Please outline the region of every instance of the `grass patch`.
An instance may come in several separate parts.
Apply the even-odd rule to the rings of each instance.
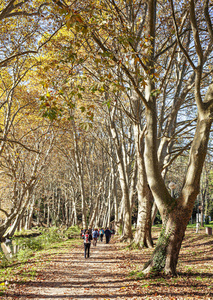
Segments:
[[[50,228],[48,231],[46,228],[43,232],[43,234],[33,238],[25,238],[21,237],[19,238],[15,238],[15,243],[19,245],[21,249],[11,259],[7,259],[1,251],[0,254],[0,295],[4,295],[4,292],[7,288],[6,282],[10,282],[14,281],[24,283],[34,279],[38,274],[38,270],[41,268],[47,268],[48,264],[52,261],[52,257],[60,253],[68,253],[70,249],[82,244],[82,240],[74,239],[71,240],[65,239],[63,232],[58,231],[58,229],[54,228]]]

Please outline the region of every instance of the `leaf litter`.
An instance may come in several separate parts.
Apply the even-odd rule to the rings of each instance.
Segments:
[[[13,300],[18,299],[22,300],[31,299],[37,300],[42,299],[106,299],[131,299],[135,300],[144,299],[167,299],[171,300],[190,299],[213,299],[213,236],[208,236],[200,230],[199,237],[192,229],[188,229],[182,245],[177,269],[178,273],[177,277],[160,276],[154,277],[141,276],[137,270],[141,270],[145,262],[152,252],[152,249],[128,250],[125,243],[120,243],[113,238],[110,244],[98,243],[96,247],[91,246],[91,257],[84,260],[83,245],[77,245],[73,248],[69,247],[61,249],[55,252],[45,260],[45,256],[40,258],[41,262],[40,264],[34,260],[14,274],[14,279],[8,282],[7,289],[1,294],[0,299],[9,300]],[[36,266],[36,273],[34,277],[24,281],[19,278],[23,272],[28,272]],[[155,242],[159,232],[155,231],[153,235]],[[134,271],[134,275],[129,275]]]

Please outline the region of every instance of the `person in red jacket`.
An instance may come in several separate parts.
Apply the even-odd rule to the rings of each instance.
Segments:
[[[84,238],[84,256],[85,258],[89,258],[90,254],[90,248],[92,237],[91,232],[90,234],[89,230],[86,230],[86,231],[83,238]]]

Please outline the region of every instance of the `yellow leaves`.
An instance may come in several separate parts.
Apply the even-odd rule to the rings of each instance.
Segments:
[[[135,64],[140,61],[139,57],[135,57],[134,60],[134,62]]]
[[[111,73],[110,73],[107,75],[108,79],[112,79],[112,77],[113,77]]]
[[[50,98],[51,97],[51,93],[50,95],[49,90],[46,94],[46,97]]]
[[[84,23],[84,22],[80,14],[76,12],[70,11],[70,13],[65,16],[66,24],[68,31],[73,25],[78,24],[83,25]]]
[[[159,78],[159,74],[157,73],[152,74],[155,75],[153,76]]]

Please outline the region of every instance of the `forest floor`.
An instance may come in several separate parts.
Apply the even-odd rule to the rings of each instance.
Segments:
[[[203,229],[197,234],[191,229],[187,229],[186,236],[183,242],[177,269],[178,273],[178,277],[157,276],[159,277],[142,277],[133,272],[142,268],[144,262],[148,260],[152,251],[148,249],[138,250],[128,250],[125,244],[116,242],[114,237],[110,244],[98,243],[96,247],[91,246],[91,257],[88,259],[84,259],[83,250],[83,241],[79,240],[77,244],[73,244],[70,241],[64,242],[63,246],[47,251],[41,253],[24,264],[17,267],[13,274],[8,274],[9,281],[7,288],[0,298],[6,300],[17,299],[21,300],[30,299],[63,299],[67,300],[72,299],[100,299],[104,300],[115,299],[213,299],[213,236],[206,235]],[[155,231],[154,236],[155,243],[159,231]],[[5,272],[5,281],[7,276]]]

